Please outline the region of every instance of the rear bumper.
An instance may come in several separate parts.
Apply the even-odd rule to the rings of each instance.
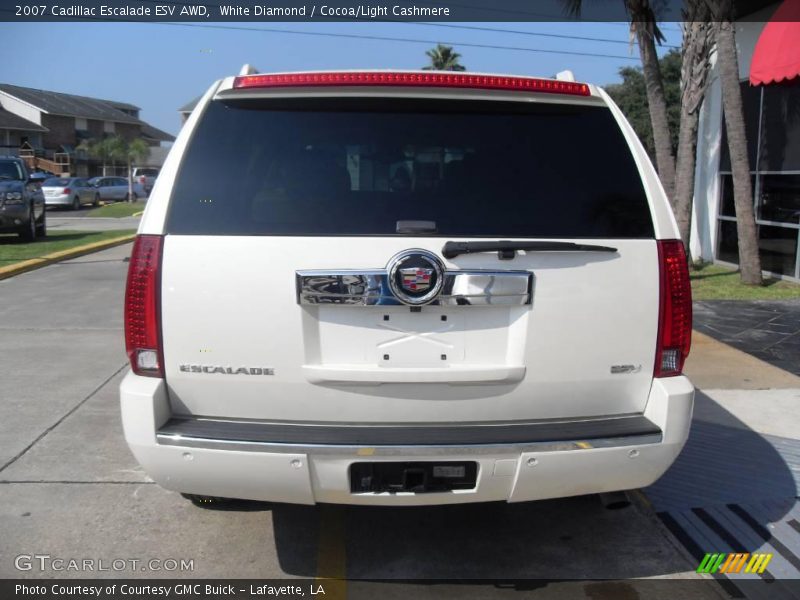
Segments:
[[[60,206],[71,205],[74,197],[70,195],[64,194],[59,195],[51,196],[45,196],[45,202],[46,206]]]
[[[165,488],[186,493],[290,503],[313,504],[318,502],[381,505],[426,505],[505,500],[516,502],[638,488],[652,484],[672,464],[686,442],[692,414],[694,388],[685,376],[655,380],[643,415],[555,423],[545,422],[492,426],[428,427],[328,427],[172,418],[163,380],[128,374],[121,384],[122,421],[128,445],[148,475]],[[475,489],[440,493],[359,494],[350,492],[348,474],[351,463],[370,461],[420,461],[473,460],[479,464]]]

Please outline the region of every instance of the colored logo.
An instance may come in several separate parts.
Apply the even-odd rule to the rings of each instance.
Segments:
[[[444,266],[435,254],[421,249],[411,249],[399,253],[390,260],[387,267],[389,288],[394,296],[402,303],[413,306],[420,306],[436,300],[444,285]]]
[[[421,292],[427,290],[430,286],[431,278],[434,270],[430,268],[412,268],[400,269],[402,279],[401,284],[403,289],[410,292]]]
[[[697,573],[719,574],[752,573],[760,574],[764,572],[773,555],[769,553],[707,553],[697,569]]]

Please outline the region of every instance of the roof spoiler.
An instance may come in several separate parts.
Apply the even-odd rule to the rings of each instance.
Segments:
[[[259,72],[256,68],[249,64],[244,64],[240,70],[238,74],[239,76],[243,76],[259,74]]]

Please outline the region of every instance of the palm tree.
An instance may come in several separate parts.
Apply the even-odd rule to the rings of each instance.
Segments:
[[[120,138],[122,142],[121,153],[127,165],[128,191],[128,201],[133,202],[134,195],[132,174],[133,168],[133,164],[140,162],[147,158],[149,154],[149,147],[145,141],[139,138],[128,141]]]
[[[672,145],[667,113],[667,104],[656,49],[656,42],[661,43],[665,38],[656,23],[656,16],[648,0],[624,0],[626,9],[631,21],[631,33],[637,40],[645,83],[656,157],[656,165],[660,179],[669,200],[673,202],[675,179],[675,160]],[[584,0],[563,0],[569,13],[575,17],[579,17]]]
[[[90,157],[97,159],[102,161],[103,171],[103,175],[106,175],[108,163],[113,161],[115,152],[115,148],[113,147],[112,138],[105,138],[101,139],[94,139],[82,140],[78,147],[79,150],[86,151]]]
[[[750,285],[763,285],[753,201],[753,196],[742,99],[739,78],[739,71],[734,26],[732,17],[733,9],[730,0],[712,0],[710,3],[716,36],[719,70],[722,93],[723,106],[733,183],[739,253],[739,264],[742,283]]]
[[[673,205],[681,239],[685,247],[687,256],[690,256],[689,244],[696,158],[696,150],[699,114],[706,92],[710,67],[709,55],[713,44],[714,31],[710,21],[710,14],[706,5],[702,2],[689,2],[684,13],[681,82],[681,104],[674,198]]]
[[[423,67],[423,70],[452,71],[466,71],[465,67],[459,63],[461,55],[453,50],[453,47],[440,44],[437,44],[436,48],[426,51],[426,54],[429,58],[431,64]]]

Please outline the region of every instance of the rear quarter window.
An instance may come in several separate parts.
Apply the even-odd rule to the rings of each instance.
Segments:
[[[435,221],[438,235],[451,237],[652,238],[654,234],[647,198],[631,152],[609,109],[599,106],[511,102],[375,99],[296,99],[292,101],[254,100],[213,101],[207,108],[190,141],[173,187],[167,224],[169,234],[270,235],[397,235],[398,220]]]

